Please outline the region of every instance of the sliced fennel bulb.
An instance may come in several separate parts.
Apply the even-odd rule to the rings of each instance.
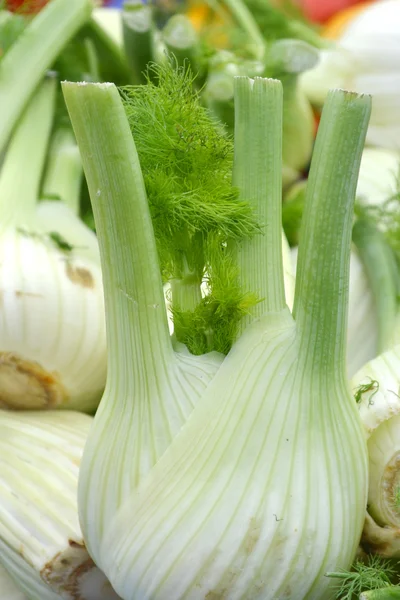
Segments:
[[[85,442],[93,419],[85,414],[70,411],[24,412],[0,411],[0,444],[1,448],[0,491],[0,561],[28,597],[37,600],[51,600],[62,597],[68,600],[117,600],[117,596],[104,576],[96,567],[86,551],[79,525],[77,507],[77,487],[79,466]]]
[[[270,599],[280,597],[327,599],[333,594],[324,571],[348,568],[355,554],[365,514],[367,477],[365,437],[345,376],[345,341],[352,210],[360,158],[370,111],[370,99],[341,91],[330,94],[323,114],[311,170],[293,313],[286,307],[283,282],[281,212],[282,87],[276,80],[236,78],[235,154],[234,179],[242,194],[252,196],[268,234],[238,244],[237,255],[241,279],[262,298],[245,319],[239,336],[221,366],[199,386],[177,386],[176,363],[166,342],[167,325],[155,248],[137,156],[117,90],[111,85],[64,83],[63,90],[80,149],[93,205],[102,258],[108,325],[109,370],[106,390],[85,449],[80,478],[79,503],[82,526],[90,552],[124,600],[227,598]],[[164,418],[164,427],[177,411],[171,401],[173,393],[176,407],[194,404],[190,416],[186,413],[169,436],[157,437],[150,427]],[[134,189],[136,195],[127,202],[126,195]],[[136,323],[129,316],[135,311]]]
[[[97,242],[94,234],[86,227],[65,203],[44,201],[37,204],[44,160],[54,109],[55,81],[46,81],[38,90],[15,131],[0,173],[0,213],[2,217],[0,236],[0,406],[18,408],[76,408],[89,411],[96,407],[105,385],[106,367],[106,341],[102,281]],[[59,193],[62,198],[62,169],[59,164],[52,166],[59,176],[56,184],[50,185],[50,191]],[[66,156],[65,170],[70,173],[70,157]],[[65,184],[69,191],[73,187],[73,182],[68,177]],[[78,182],[82,175],[77,171]]]

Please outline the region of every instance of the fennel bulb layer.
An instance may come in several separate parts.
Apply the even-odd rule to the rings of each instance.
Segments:
[[[7,549],[7,557],[3,551],[5,547],[4,543],[0,538],[0,552],[4,566],[0,565],[0,589],[2,596],[2,600],[61,600],[62,596],[51,589],[42,579],[39,573],[26,562],[20,553],[9,554]]]
[[[0,589],[2,593],[4,600],[27,600],[27,597],[17,587],[11,578],[8,574],[4,567],[0,566]]]
[[[77,490],[79,466],[92,418],[86,415],[69,411],[25,412],[0,411],[0,424],[1,467],[0,472],[0,561],[28,595],[37,589],[37,595],[32,597],[39,600],[61,596],[69,600],[114,600],[118,598],[103,574],[96,567],[86,551],[78,521],[77,500]],[[48,595],[39,596],[42,586]]]

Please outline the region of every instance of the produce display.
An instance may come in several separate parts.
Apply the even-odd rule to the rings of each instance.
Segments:
[[[0,4],[0,460],[0,600],[384,600],[400,596],[400,0],[129,0],[102,3],[94,0],[3,0]]]

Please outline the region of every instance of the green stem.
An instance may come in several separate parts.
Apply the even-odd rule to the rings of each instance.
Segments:
[[[34,90],[63,47],[89,17],[92,6],[90,0],[52,0],[35,16],[0,62],[0,153],[4,147],[23,109]]]
[[[96,53],[96,61],[98,68],[101,81],[111,81],[118,85],[125,85],[130,82],[131,78],[126,58],[122,49],[114,39],[107,33],[103,27],[92,18],[80,29],[76,37],[76,43],[87,44],[88,38],[92,43]]]
[[[17,127],[11,139],[0,174],[0,210],[2,226],[14,226],[28,224],[33,214],[38,198],[41,179],[46,157],[46,153],[52,125],[55,107],[56,83],[55,79],[48,79],[39,86],[22,115]]]
[[[300,238],[294,307],[293,314],[296,320],[305,360],[321,374],[344,376],[345,370],[346,338],[351,235],[354,201],[359,169],[371,108],[371,97],[334,89],[328,94],[322,115],[312,159],[306,194],[305,207]]]
[[[205,0],[210,7],[218,12],[218,8],[221,4],[225,5],[232,14],[236,21],[248,35],[250,41],[249,46],[252,50],[255,58],[259,60],[263,58],[266,48],[265,41],[255,19],[243,0]]]
[[[357,220],[353,227],[353,241],[357,248],[365,269],[374,296],[378,322],[378,353],[381,354],[392,346],[398,306],[397,300],[399,276],[396,260],[392,250],[386,242],[384,234],[369,220],[361,218]]]
[[[89,69],[90,77],[93,82],[97,82],[101,80],[100,70],[99,65],[99,60],[97,55],[95,43],[92,39],[88,37],[84,40],[84,44],[86,52]]]
[[[125,52],[129,66],[133,76],[135,84],[146,84],[146,77],[147,65],[154,60],[154,31],[151,6],[144,5],[140,0],[131,0],[124,2],[122,14],[123,34]]]
[[[63,126],[54,132],[47,161],[45,177],[42,189],[42,196],[45,198],[57,198],[65,203],[72,210],[74,214],[79,215],[80,201],[80,191],[83,173],[79,150],[74,137],[72,130]]]
[[[201,292],[201,283],[196,280],[172,279],[170,283],[172,296],[172,306],[175,308],[179,308],[180,311],[194,311],[195,309],[201,301],[202,297]]]
[[[389,587],[363,592],[360,596],[360,600],[400,600],[400,586],[387,586]]]
[[[164,42],[168,51],[175,56],[178,66],[182,66],[188,64],[191,66],[191,70],[194,75],[198,72],[198,67],[196,64],[196,56],[198,53],[198,40],[196,32],[189,19],[183,15],[174,15],[169,19],[162,32]]]
[[[126,386],[133,386],[144,377],[151,382],[160,368],[164,368],[166,361],[173,359],[173,350],[168,328],[166,309],[153,229],[143,179],[135,146],[124,109],[117,88],[112,84],[84,84],[63,83],[64,96],[81,154],[94,214],[101,255],[107,322],[109,371],[108,380],[109,385],[117,385],[121,374],[125,379]]]
[[[241,324],[242,332],[250,321],[268,312],[281,310],[285,305],[282,258],[281,181],[282,157],[282,87],[279,81],[269,79],[257,78],[253,81],[246,77],[236,77],[235,82],[235,149],[233,175],[233,184],[239,188],[240,198],[249,201],[262,228],[261,234],[257,234],[251,239],[242,243],[238,249],[238,260],[242,290],[256,294],[260,301],[252,310],[251,315],[243,318]]]
[[[233,133],[235,117],[234,112],[234,76],[238,75],[238,67],[232,63],[218,64],[215,69],[210,71],[207,78],[204,96],[209,110],[226,126],[229,131]]]

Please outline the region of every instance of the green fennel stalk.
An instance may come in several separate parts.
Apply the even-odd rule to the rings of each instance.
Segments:
[[[51,0],[29,23],[8,50],[0,61],[0,152],[2,151],[22,111],[37,85],[65,45],[85,22],[89,19],[92,6],[91,0]]]

